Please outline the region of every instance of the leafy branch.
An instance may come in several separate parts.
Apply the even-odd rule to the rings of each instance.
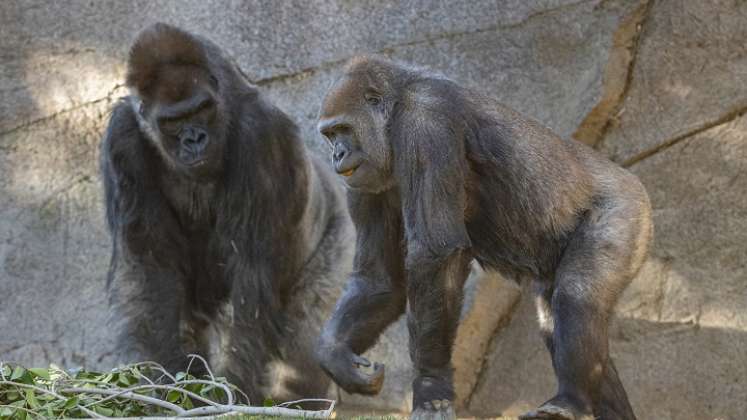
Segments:
[[[325,399],[308,399],[279,404],[269,402],[262,406],[252,406],[247,396],[224,378],[215,376],[204,359],[197,355],[191,355],[186,372],[180,372],[173,375],[156,362],[143,362],[120,367],[108,372],[95,372],[80,370],[66,371],[52,364],[49,369],[27,368],[17,365],[0,362],[0,420],[24,420],[38,418],[176,417],[192,417],[234,414],[324,419],[331,417],[336,401]],[[208,374],[203,378],[198,378],[189,373],[194,361],[200,361]],[[299,408],[299,403],[328,403],[327,410],[306,410]]]

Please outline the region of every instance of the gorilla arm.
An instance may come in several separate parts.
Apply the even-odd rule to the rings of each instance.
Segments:
[[[407,248],[407,298],[409,303],[408,322],[410,337],[410,352],[417,376],[413,384],[413,408],[417,410],[435,400],[439,406],[443,400],[453,401],[451,355],[462,304],[462,288],[468,274],[470,258],[469,249],[471,245],[465,225],[466,196],[465,185],[466,168],[464,148],[461,137],[456,136],[448,118],[441,117],[424,106],[419,105],[396,120],[394,131],[395,176],[399,183]]]
[[[108,276],[108,285],[112,294],[112,304],[119,308],[120,319],[127,320],[122,335],[120,353],[136,353],[129,359],[147,357],[164,362],[169,369],[183,362],[183,354],[174,354],[173,349],[179,348],[179,313],[182,308],[181,295],[183,268],[178,263],[183,258],[174,258],[173,255],[182,253],[184,241],[172,216],[157,189],[155,178],[151,172],[156,155],[147,151],[147,141],[140,129],[131,105],[126,98],[115,106],[101,148],[101,164],[107,208],[107,220],[112,236],[112,255]],[[169,246],[152,246],[165,243]]]
[[[317,349],[317,357],[323,368],[340,386],[348,392],[366,394],[377,394],[382,388],[384,376],[384,366],[375,362],[372,375],[367,374],[356,368],[363,366],[370,366],[370,362],[359,355],[375,344],[382,331],[403,313],[406,306],[402,244],[402,226],[396,199],[391,192],[369,194],[350,192],[349,204],[357,232],[356,251],[353,274],[331,317],[324,327]]]

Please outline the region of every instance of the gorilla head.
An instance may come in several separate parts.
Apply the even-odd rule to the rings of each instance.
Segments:
[[[213,177],[221,172],[228,127],[231,92],[225,92],[229,86],[235,86],[235,72],[230,71],[232,66],[219,54],[209,55],[213,45],[181,30],[164,24],[156,24],[141,33],[131,49],[127,72],[127,85],[133,90],[133,102],[140,126],[159,151],[164,160],[171,168],[196,178]],[[211,63],[209,57],[218,62]]]

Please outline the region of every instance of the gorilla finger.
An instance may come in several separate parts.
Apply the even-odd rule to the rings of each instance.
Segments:
[[[385,369],[384,364],[374,363],[373,371],[370,375],[357,370],[353,372],[354,378],[351,378],[354,385],[354,392],[366,395],[374,395],[378,394],[383,386],[385,375]]]
[[[359,366],[369,367],[371,366],[371,362],[367,359],[361,356],[354,354],[353,357],[353,361],[356,366],[361,367]]]

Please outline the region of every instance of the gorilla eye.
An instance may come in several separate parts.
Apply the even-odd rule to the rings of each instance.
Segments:
[[[377,106],[381,104],[382,100],[381,96],[376,93],[372,92],[369,92],[364,95],[366,100],[368,104],[375,106]]]
[[[161,119],[159,122],[159,128],[164,134],[171,135],[176,135],[180,131],[181,127],[181,121],[174,119]]]
[[[209,99],[201,102],[198,106],[195,112],[196,113],[202,113],[204,112],[213,110],[215,106],[215,102],[211,99]]]
[[[220,88],[219,87],[219,83],[218,78],[211,74],[209,77],[210,82],[212,86],[216,89]]]

